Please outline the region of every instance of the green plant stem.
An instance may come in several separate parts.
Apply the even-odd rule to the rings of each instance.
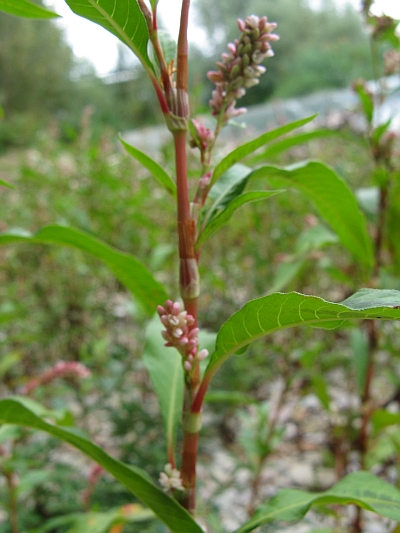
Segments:
[[[16,493],[16,482],[14,472],[5,470],[3,470],[3,475],[5,476],[8,489],[9,501],[9,516],[12,533],[19,533],[18,522],[17,496]]]
[[[262,471],[266,461],[272,453],[272,447],[271,449],[259,457],[257,466],[251,484],[251,493],[250,502],[248,506],[248,513],[250,517],[255,513],[258,503],[259,492],[262,479]],[[291,380],[289,376],[286,376],[284,386],[280,392],[275,409],[269,420],[268,429],[265,439],[265,443],[269,443],[273,435],[284,400],[288,391],[289,391]]]
[[[182,482],[186,490],[181,503],[190,513],[194,514],[196,509],[196,470],[197,454],[199,433],[190,433],[185,430],[183,438],[182,459],[181,476],[182,474]]]
[[[386,217],[386,213],[388,206],[388,187],[383,185],[380,189],[378,220],[375,238],[375,256],[374,277],[378,276],[380,268],[382,265],[382,258],[383,240]]]

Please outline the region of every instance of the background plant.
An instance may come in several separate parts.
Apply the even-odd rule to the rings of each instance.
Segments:
[[[363,241],[357,242],[357,236],[354,236],[354,230],[349,232],[350,234],[350,240],[353,239],[353,245],[354,243],[354,238],[356,239],[355,241],[357,244],[355,251],[351,248],[353,247],[349,245],[349,239],[346,240],[346,232],[340,229],[340,227],[336,227],[335,229],[338,230],[342,240],[345,245],[347,241],[347,246],[361,259],[363,246],[366,246],[361,242]],[[276,168],[269,166],[271,167],[265,167],[258,171],[258,179],[263,178],[263,174],[269,173],[277,179],[288,179],[289,175],[290,177],[294,174],[288,174],[288,170],[280,170]],[[321,166],[316,168],[308,165],[306,165],[307,173],[310,177],[312,183],[312,178],[318,175],[315,171],[325,172],[325,177],[330,175],[328,170],[324,170]],[[233,178],[236,184],[245,181],[243,180],[249,181],[249,173],[245,174],[242,169],[242,175],[234,175]],[[54,234],[47,232],[42,238],[44,242],[54,242]],[[14,233],[13,235],[9,235],[7,239],[14,238],[27,238],[29,236],[20,235],[19,237]],[[300,176],[303,177],[304,173],[300,166]],[[271,136],[264,138],[263,137],[263,141],[271,139]],[[232,188],[231,184],[228,179],[229,190]],[[61,230],[57,230],[59,233],[58,237],[56,235],[57,239],[61,233]],[[369,261],[368,253],[365,261]],[[251,177],[252,179],[256,179],[257,175]],[[317,206],[320,199],[321,198],[317,198]],[[40,235],[39,233],[37,240],[41,239]],[[312,169],[315,173],[313,175]],[[336,183],[335,179],[332,180]],[[356,250],[358,245],[358,251]],[[251,146],[254,147],[254,144]],[[225,162],[226,165],[226,159]]]

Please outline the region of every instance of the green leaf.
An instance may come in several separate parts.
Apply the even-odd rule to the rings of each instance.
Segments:
[[[12,440],[21,438],[22,432],[21,428],[12,424],[3,424],[0,428],[0,444],[5,442],[9,440]]]
[[[70,444],[101,465],[104,469],[110,473],[147,506],[167,525],[173,533],[202,533],[202,530],[187,511],[155,485],[145,471],[137,467],[125,464],[113,458],[76,429],[60,427],[48,423],[27,406],[25,398],[7,398],[0,401],[0,423],[9,423],[21,425],[44,431]]]
[[[392,117],[382,124],[377,126],[372,132],[372,139],[375,144],[378,145],[383,135],[389,128],[392,122]]]
[[[261,161],[272,156],[274,156],[300,144],[306,143],[312,140],[319,138],[327,137],[335,135],[336,136],[340,134],[335,130],[323,129],[319,129],[308,132],[297,134],[276,142],[267,147],[265,151],[261,154],[257,155],[253,161]]]
[[[12,351],[10,352],[2,355],[1,359],[0,360],[0,380],[2,381],[3,378],[8,371],[12,368],[19,364],[22,358],[22,354],[16,351]]]
[[[373,263],[373,250],[371,239],[368,235],[365,218],[360,210],[354,195],[345,182],[331,169],[319,162],[304,162],[285,168],[273,166],[263,166],[253,172],[249,179],[260,178],[267,178],[273,187],[292,187],[304,193],[315,205],[320,215],[335,231],[343,245],[359,260],[370,267]]]
[[[50,481],[53,476],[52,472],[48,470],[41,470],[31,469],[20,478],[18,484],[16,488],[16,493],[18,497],[26,496],[30,491],[36,487],[43,486],[44,483]]]
[[[233,533],[246,533],[253,530],[262,524],[276,520],[289,521],[297,521],[304,517],[310,508],[317,505],[339,504],[344,505],[355,504],[362,508],[400,522],[400,491],[391,485],[369,473],[362,471],[350,474],[326,491],[318,493],[304,492],[299,490],[289,489],[280,490],[269,502],[259,507],[253,518],[252,518]]]
[[[154,71],[153,66],[148,56],[147,49],[149,38],[148,30],[145,18],[139,7],[137,0],[65,0],[71,9],[78,15],[98,24],[116,36],[131,49],[148,71]]]
[[[15,186],[11,184],[4,180],[0,179],[0,185],[2,185],[9,188],[14,189],[15,189]],[[0,1],[1,3],[1,0]]]
[[[103,512],[74,513],[47,520],[45,525],[33,531],[32,533],[45,533],[57,530],[62,526],[72,526],[65,533],[109,533],[114,525],[121,524],[135,523],[154,518],[153,513],[137,504],[133,504]]]
[[[210,210],[212,212],[228,205],[230,201],[243,192],[244,189],[248,181],[248,178],[252,172],[251,168],[242,164],[236,164],[224,173],[218,181],[211,189],[208,196],[210,199],[214,200],[214,203]]]
[[[357,386],[360,397],[364,394],[366,378],[369,365],[369,347],[367,338],[364,332],[360,330],[354,330],[351,334],[351,345],[353,353],[353,361],[356,377]]]
[[[143,361],[150,375],[151,380],[158,399],[162,416],[164,421],[165,431],[167,441],[168,457],[170,457],[175,447],[177,429],[179,424],[183,406],[184,384],[184,375],[182,365],[182,359],[179,353],[173,348],[164,346],[165,342],[161,334],[162,326],[158,316],[156,314],[148,326],[146,333],[146,341],[143,356]]]
[[[246,394],[240,392],[234,391],[217,390],[213,390],[208,393],[206,399],[207,403],[226,403],[234,405],[246,405],[250,404],[257,403],[256,399]]]
[[[158,36],[165,60],[167,65],[176,60],[177,50],[177,44],[168,31],[158,29]]]
[[[317,115],[313,115],[307,118],[295,121],[263,134],[257,138],[240,146],[232,151],[227,156],[223,158],[215,168],[212,176],[211,185],[215,183],[225,172],[235,164],[258,149],[262,146],[308,123],[314,119]]]
[[[0,234],[0,246],[20,242],[64,245],[79,249],[92,255],[106,264],[121,283],[127,287],[144,308],[148,315],[152,315],[158,304],[164,302],[167,297],[163,287],[153,276],[140,261],[132,255],[119,251],[98,239],[77,229],[65,226],[50,225],[43,228],[34,234],[20,230],[10,230]]]
[[[383,409],[378,409],[373,412],[371,417],[371,421],[374,429],[375,434],[387,427],[400,424],[400,413],[393,413]]]
[[[313,226],[304,230],[299,236],[295,246],[295,254],[305,254],[311,251],[319,250],[328,245],[337,243],[338,241],[337,235],[329,230],[323,225],[319,224],[320,225]]]
[[[162,187],[174,198],[176,198],[176,184],[163,168],[155,161],[147,155],[138,149],[132,146],[122,139],[120,135],[120,140],[126,151],[140,163],[148,170],[152,173]]]
[[[246,186],[249,177],[252,172],[251,168],[241,164],[236,164],[226,171],[215,185],[211,188],[208,197],[215,202],[205,213],[202,220],[202,227],[203,229],[218,212],[220,210],[227,206],[231,201],[241,194]]]
[[[274,332],[302,325],[312,325],[317,326],[327,321],[339,324],[344,320],[351,319],[379,319],[400,320],[400,291],[371,289],[363,289],[341,303],[332,303],[318,297],[305,295],[294,292],[288,293],[276,293],[248,302],[244,307],[229,318],[222,326],[217,336],[215,351],[212,355],[206,370],[209,379],[226,359],[244,346]]]
[[[358,94],[361,106],[368,124],[372,124],[373,117],[374,111],[374,102],[373,95],[369,92],[367,88],[363,83],[355,84],[355,90]]]
[[[325,409],[329,411],[330,409],[330,397],[328,391],[326,380],[321,374],[317,373],[312,373],[311,377],[312,387],[315,394],[318,398]]]
[[[270,287],[267,293],[280,292],[296,277],[307,262],[309,252],[320,249],[330,244],[338,243],[338,238],[335,234],[322,225],[318,225],[307,229],[300,234],[295,246],[295,253],[290,257],[280,263],[277,268]]]
[[[11,15],[28,18],[50,18],[59,17],[59,15],[53,12],[43,8],[27,0],[0,0],[0,10]]]
[[[299,273],[305,264],[307,259],[301,258],[286,262],[286,261],[280,263],[278,267],[272,280],[272,283],[268,290],[269,293],[279,292],[285,288]]]
[[[245,204],[265,199],[275,195],[283,191],[252,191],[240,195],[230,202],[226,208],[223,211],[213,218],[210,221],[202,231],[196,243],[196,247],[199,247],[204,244],[212,234],[229,221],[235,211],[240,207]]]

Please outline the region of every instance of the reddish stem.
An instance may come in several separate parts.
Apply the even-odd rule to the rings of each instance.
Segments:
[[[181,467],[182,482],[186,490],[186,492],[181,504],[193,514],[196,508],[196,466],[198,442],[199,433],[191,433],[185,432],[184,434],[182,456],[182,469]]]
[[[204,398],[211,380],[215,372],[216,371],[211,371],[213,372],[209,372],[204,376],[196,395],[190,409],[191,413],[200,413],[202,406]]]
[[[188,88],[188,40],[187,35],[190,4],[190,0],[183,0],[182,5],[179,36],[177,46],[177,75],[176,79],[178,108],[178,116],[187,118],[189,115]]]
[[[157,80],[154,76],[151,76],[151,80],[160,104],[161,109],[163,113],[164,114],[168,114],[170,110],[169,109],[165,96]]]
[[[158,30],[157,21],[157,5],[154,5],[153,10],[153,30],[156,31]]]
[[[188,186],[187,169],[186,138],[186,131],[179,131],[174,134],[174,135],[176,170],[176,175],[178,210],[178,223],[189,220],[191,217]]]

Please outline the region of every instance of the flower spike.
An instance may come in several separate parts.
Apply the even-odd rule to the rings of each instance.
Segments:
[[[245,112],[245,108],[236,108],[236,100],[244,96],[247,89],[259,83],[259,77],[265,72],[266,68],[259,64],[265,59],[274,55],[270,43],[279,39],[278,35],[272,33],[278,24],[268,21],[266,16],[260,18],[251,14],[245,21],[238,19],[238,27],[242,35],[232,43],[228,44],[229,53],[222,53],[222,61],[217,62],[218,71],[209,71],[207,76],[217,87],[212,93],[210,104],[212,114],[220,119],[223,125],[229,120]]]

